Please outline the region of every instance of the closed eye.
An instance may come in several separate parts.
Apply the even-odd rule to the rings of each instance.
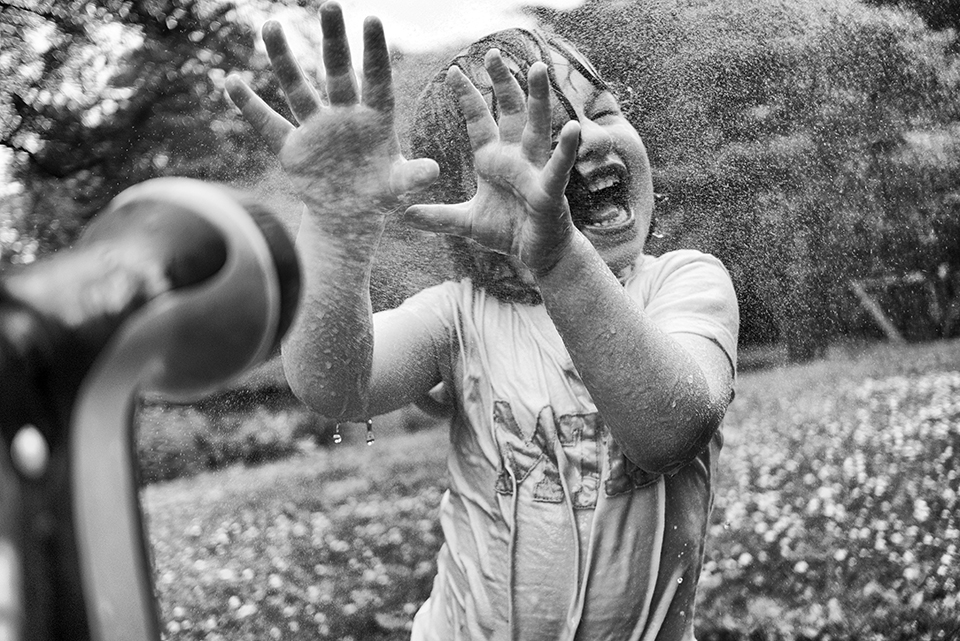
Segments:
[[[621,117],[622,115],[619,109],[615,110],[604,110],[590,115],[590,119],[594,121],[599,121],[605,118],[610,118]]]
[[[620,106],[613,94],[608,91],[601,92],[587,110],[587,115],[591,120],[598,121],[607,118],[614,118],[622,116]]]

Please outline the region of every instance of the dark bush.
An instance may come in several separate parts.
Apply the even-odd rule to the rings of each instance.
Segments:
[[[202,471],[219,469],[232,464],[240,463],[254,465],[290,456],[300,451],[299,441],[303,434],[302,426],[314,420],[308,411],[297,407],[284,410],[277,410],[262,406],[243,413],[235,412],[215,414],[200,410],[193,406],[174,406],[155,404],[145,406],[138,414],[139,431],[138,444],[141,483],[149,483],[194,475]]]
[[[150,406],[142,409],[138,414],[139,433],[138,440],[140,475],[141,483],[150,483],[195,475],[208,467],[206,458],[196,445],[199,438],[210,429],[209,419],[187,407],[172,407]]]

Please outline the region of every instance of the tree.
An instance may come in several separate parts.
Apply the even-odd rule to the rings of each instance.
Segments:
[[[6,212],[16,230],[39,240],[40,252],[69,244],[89,218],[124,187],[158,175],[175,174],[222,181],[262,167],[267,158],[252,132],[235,118],[221,88],[225,72],[255,65],[253,33],[237,16],[234,3],[208,0],[0,0],[0,68],[5,79],[0,94],[0,144],[13,152],[13,176],[23,187],[18,210]],[[270,84],[257,88],[281,102]]]
[[[540,11],[542,18],[583,48],[607,77],[614,78],[630,118],[646,140],[654,167],[660,224],[667,236],[655,249],[693,246],[718,255],[730,269],[740,296],[746,342],[777,338],[785,340],[795,360],[815,356],[832,337],[851,330],[849,282],[852,278],[917,270],[933,275],[945,261],[958,270],[956,205],[960,171],[955,151],[958,87],[950,35],[930,32],[920,21],[905,14],[868,7],[853,0],[776,3],[753,0],[718,3],[695,0],[650,3],[631,0],[592,2],[570,12]]]

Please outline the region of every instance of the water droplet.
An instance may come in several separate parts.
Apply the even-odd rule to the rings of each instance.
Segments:
[[[10,447],[10,453],[15,467],[23,475],[32,479],[41,479],[46,471],[50,456],[49,446],[46,439],[34,425],[26,424],[19,429],[13,438]]]
[[[683,577],[679,577],[677,580],[678,585],[683,583]]]
[[[372,419],[367,419],[366,424],[367,431],[366,442],[369,447],[375,442],[375,437],[373,436],[372,425]]]
[[[729,530],[731,527],[731,522],[728,520],[723,523],[723,527],[725,530]]]

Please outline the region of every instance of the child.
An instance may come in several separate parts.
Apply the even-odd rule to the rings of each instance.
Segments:
[[[728,275],[716,258],[685,250],[654,257],[643,254],[653,203],[650,169],[643,143],[590,63],[566,41],[520,30],[502,32],[469,47],[425,91],[418,106],[414,147],[437,161],[403,159],[395,133],[389,57],[379,21],[365,22],[362,92],[355,85],[339,6],[329,1],[321,9],[327,107],[301,74],[276,23],[263,28],[269,55],[300,127],[277,116],[236,78],[228,81],[229,95],[270,143],[306,206],[297,241],[304,265],[306,291],[299,318],[283,350],[285,372],[297,396],[326,416],[356,420],[418,401],[441,383],[453,404],[449,488],[439,510],[445,539],[431,596],[415,617],[413,639],[692,639],[695,599],[721,438],[719,426],[733,392],[738,324],[736,297]],[[370,314],[370,269],[385,218],[403,196],[436,182],[425,204],[409,207],[402,216],[411,227],[457,235],[466,278],[423,290],[394,310]]]

